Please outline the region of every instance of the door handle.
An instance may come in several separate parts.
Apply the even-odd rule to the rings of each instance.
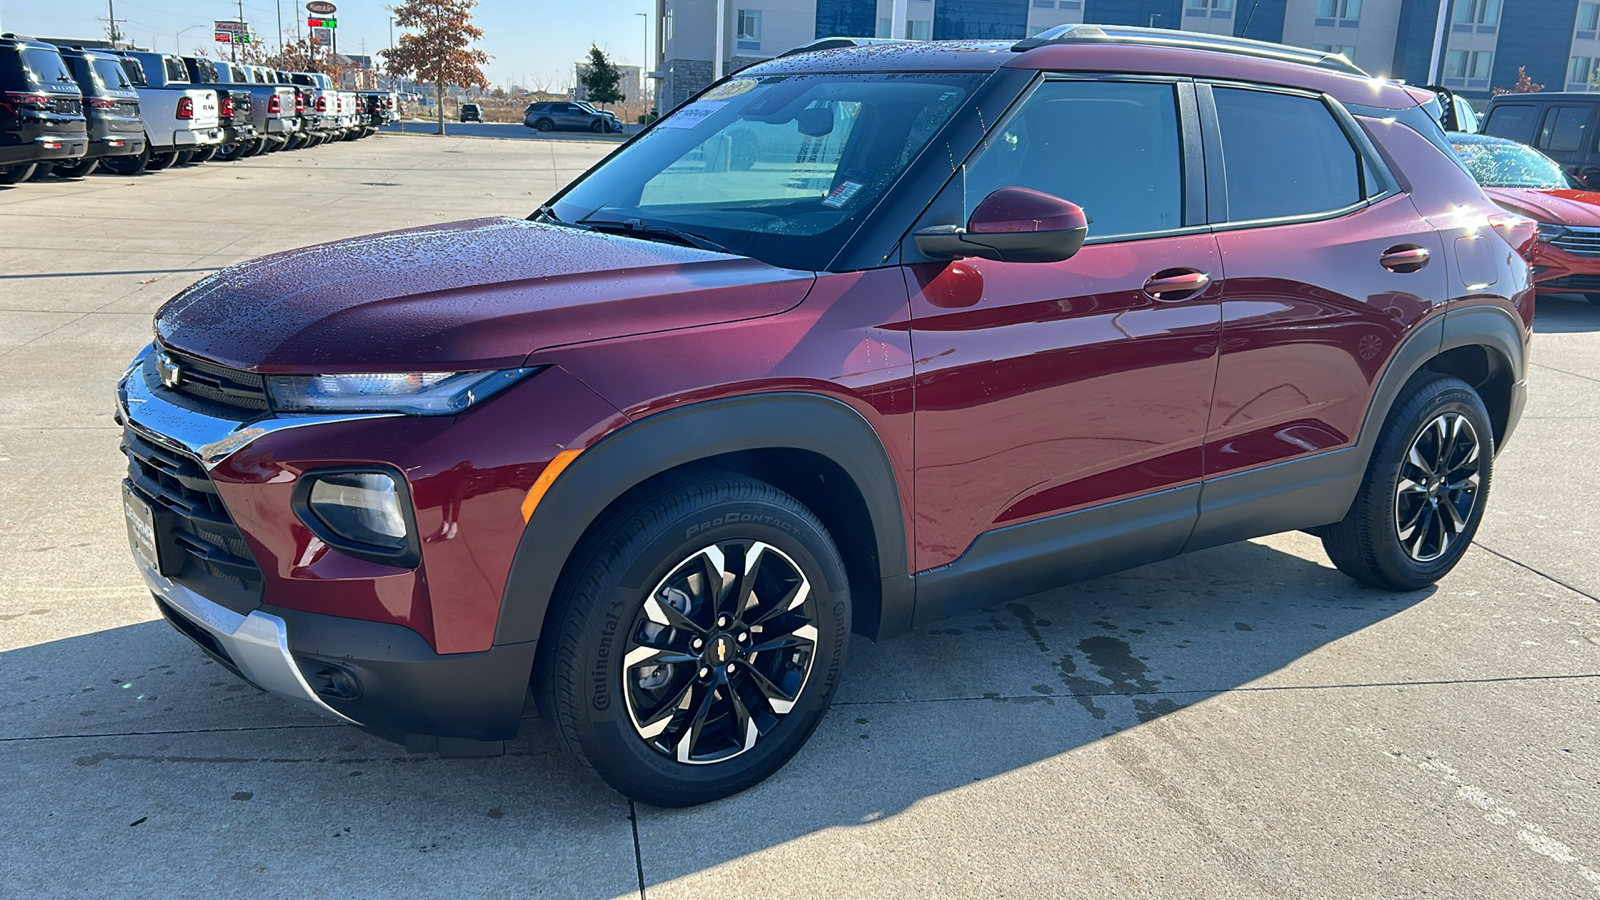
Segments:
[[[1190,269],[1168,269],[1151,276],[1143,286],[1144,293],[1157,301],[1166,302],[1175,302],[1191,298],[1204,290],[1210,282],[1210,276],[1206,273]]]
[[[1389,271],[1404,274],[1418,271],[1426,265],[1430,258],[1429,249],[1410,244],[1392,247],[1380,254],[1380,265]]]

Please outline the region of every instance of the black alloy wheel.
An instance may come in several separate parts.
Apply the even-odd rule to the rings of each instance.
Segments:
[[[241,158],[246,155],[245,151],[248,149],[245,144],[238,142],[232,142],[218,146],[214,158],[218,161],[228,162]]]
[[[101,168],[110,173],[123,176],[131,176],[136,175],[144,171],[151,156],[148,140],[142,150],[137,154],[107,157],[101,160]]]
[[[536,666],[535,696],[566,746],[613,788],[631,798],[660,806],[688,806],[741,791],[773,774],[797,752],[820,722],[837,686],[851,622],[848,580],[838,550],[817,517],[791,496],[754,479],[726,473],[706,473],[665,483],[618,505],[597,521],[564,570]]]
[[[1423,372],[1396,400],[1375,443],[1362,484],[1344,520],[1318,529],[1330,559],[1340,571],[1360,582],[1391,590],[1416,590],[1434,583],[1452,570],[1465,553],[1483,517],[1491,481],[1494,456],[1494,434],[1483,400],[1469,384],[1452,376]]]
[[[553,130],[554,126],[553,122],[548,119],[540,119],[535,123],[534,128],[541,133],[547,133]]]

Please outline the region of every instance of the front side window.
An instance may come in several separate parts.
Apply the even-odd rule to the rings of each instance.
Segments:
[[[1364,198],[1358,152],[1326,104],[1316,98],[1269,92],[1218,87],[1213,92],[1221,138],[1229,222],[1239,222],[1331,212],[1351,205]]]
[[[1012,118],[999,127],[965,170],[963,222],[988,194],[1003,187],[1023,187],[1048,193],[1080,205],[1090,219],[1089,238],[1100,239],[1172,230],[1183,226],[1182,153],[1175,92],[1170,83],[1054,81],[1041,84]]]
[[[696,234],[740,254],[785,267],[820,270],[832,260],[848,236],[986,76],[968,73],[774,75],[726,81],[659,122],[554,201],[553,214],[565,225],[613,226],[631,221]]]

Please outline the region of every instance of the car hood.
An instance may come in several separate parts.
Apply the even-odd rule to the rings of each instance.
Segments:
[[[1484,191],[1500,205],[1514,212],[1542,222],[1574,226],[1600,227],[1600,193],[1582,190],[1506,188],[1490,187]]]
[[[519,366],[533,352],[550,347],[773,315],[798,305],[814,283],[814,273],[776,268],[749,258],[508,218],[491,218],[410,229],[313,246],[267,256],[221,270],[172,297],[155,315],[156,336],[166,345],[231,367],[265,373],[321,373],[478,370]]]

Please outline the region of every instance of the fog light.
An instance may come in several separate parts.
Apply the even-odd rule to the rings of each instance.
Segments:
[[[398,487],[390,475],[379,472],[344,472],[315,476],[307,500],[310,511],[335,535],[357,543],[393,550],[405,547],[408,530]]]

